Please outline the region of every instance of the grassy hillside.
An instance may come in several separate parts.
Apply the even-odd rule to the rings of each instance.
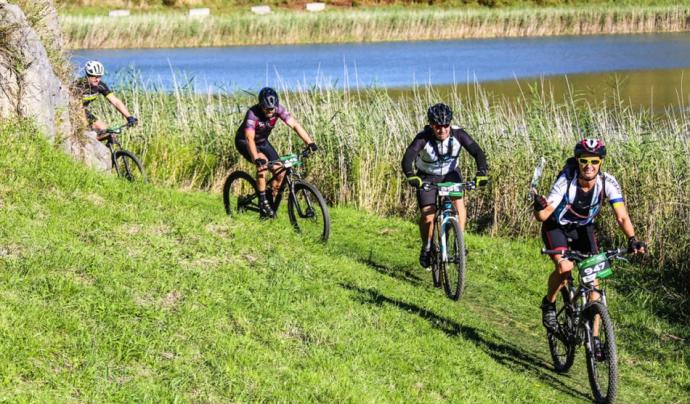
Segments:
[[[276,222],[263,223],[254,217],[227,219],[218,195],[127,184],[114,178],[89,172],[35,137],[30,126],[3,123],[0,130],[0,401],[144,401],[286,400],[417,401],[443,400],[536,402],[545,400],[586,401],[589,395],[581,353],[572,374],[560,377],[551,371],[537,307],[549,265],[537,255],[538,242],[470,236],[470,273],[466,299],[453,304],[431,287],[428,274],[416,266],[417,243],[415,225],[405,220],[380,218],[348,209],[334,209],[331,242],[327,245],[305,245],[288,228],[284,211]],[[622,285],[628,275],[642,268],[621,268],[609,297],[620,340],[622,402],[686,400],[689,386],[690,332],[685,324],[672,324],[654,316],[655,300],[646,293],[628,294]]]

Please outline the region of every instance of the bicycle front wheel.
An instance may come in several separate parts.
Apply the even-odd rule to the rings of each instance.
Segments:
[[[443,279],[443,283],[446,294],[449,298],[456,301],[460,299],[464,290],[465,284],[466,262],[464,236],[458,222],[451,218],[446,223],[443,228],[440,241],[444,241],[445,247],[445,255],[442,247],[440,265]]]
[[[223,190],[223,199],[226,212],[230,216],[250,211],[259,213],[259,205],[258,188],[255,180],[247,173],[240,171],[236,171],[229,175],[225,182]]]
[[[431,248],[432,253],[431,256],[431,271],[433,286],[436,288],[441,288],[442,284],[441,277],[441,272],[440,263],[442,259],[440,249],[439,250],[440,242],[438,221],[435,217],[434,222],[434,226],[432,240],[435,241]]]
[[[288,212],[291,223],[297,232],[309,239],[327,242],[330,231],[330,218],[328,208],[324,199],[318,190],[312,185],[303,181],[298,181],[294,183],[294,193],[289,194],[288,203]]]
[[[551,356],[554,366],[554,370],[559,373],[565,373],[572,367],[574,360],[576,348],[570,337],[574,329],[574,325],[568,309],[570,302],[568,287],[562,287],[560,298],[556,300],[557,310],[557,321],[559,325],[559,329],[557,332],[547,331],[547,337]]]
[[[610,403],[615,401],[618,385],[617,350],[612,320],[605,305],[596,301],[588,307],[585,313],[585,318],[588,333],[586,350],[588,375],[591,389],[596,402],[601,403]],[[593,334],[595,321],[599,321],[599,331],[600,349],[597,353],[593,341]]]
[[[119,177],[123,178],[131,182],[145,182],[147,181],[144,169],[142,164],[134,154],[125,150],[117,150],[113,156],[113,166]]]

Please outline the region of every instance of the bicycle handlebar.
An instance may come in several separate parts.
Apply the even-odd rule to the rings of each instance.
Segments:
[[[124,125],[115,126],[107,128],[100,133],[104,134],[121,134],[123,130],[123,129],[127,129],[133,126],[133,125],[128,124],[124,124]]]
[[[296,153],[298,160],[301,160],[310,156],[312,152],[308,149],[310,148],[306,148],[301,152],[297,154]],[[283,161],[279,157],[278,159],[269,161],[268,160],[267,165],[282,164],[283,164]]]
[[[544,248],[541,250],[541,254],[556,255],[562,255],[564,259],[570,260],[576,262],[578,262],[597,254],[585,254],[578,251],[572,250],[549,250]],[[615,248],[617,249],[612,249],[605,252],[608,259],[619,257],[628,253],[627,248]]]
[[[464,190],[474,190],[477,188],[476,181],[471,180],[465,182],[457,183],[462,185]],[[421,189],[425,191],[429,191],[431,187],[435,188],[439,188],[439,186],[438,185],[433,183],[423,182]]]

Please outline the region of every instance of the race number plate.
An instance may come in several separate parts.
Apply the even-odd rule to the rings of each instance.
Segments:
[[[281,156],[280,159],[283,165],[287,168],[300,165],[300,162],[297,155],[295,154],[289,154],[291,155]]]
[[[462,197],[464,194],[464,185],[461,183],[456,183],[448,182],[446,183],[441,183],[437,184],[438,190],[438,195],[443,196]]]
[[[610,277],[613,273],[605,253],[600,253],[581,261],[578,265],[581,281],[583,283],[590,283],[597,279],[604,279]]]

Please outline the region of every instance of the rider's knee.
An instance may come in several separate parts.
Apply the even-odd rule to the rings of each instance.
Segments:
[[[564,276],[570,275],[572,271],[574,264],[570,261],[564,260],[560,260],[556,266],[556,271],[557,271],[559,275]]]
[[[428,222],[432,221],[435,210],[433,205],[428,205],[423,207],[422,207],[420,211],[421,217],[422,220]]]
[[[94,131],[99,132],[105,131],[107,128],[106,124],[103,122],[99,120],[95,121],[91,124],[91,127]]]

